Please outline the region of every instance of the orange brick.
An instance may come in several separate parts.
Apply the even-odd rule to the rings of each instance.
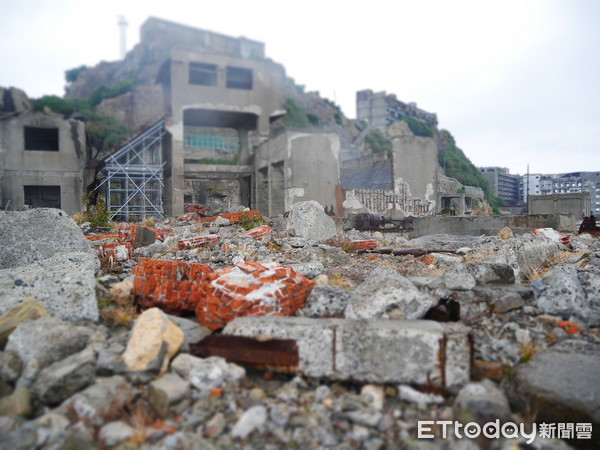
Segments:
[[[272,234],[272,230],[269,226],[265,225],[261,225],[263,226],[256,227],[245,232],[242,234],[254,237],[255,239],[262,240],[268,235]]]
[[[355,240],[350,242],[352,249],[352,250],[356,251],[361,250],[373,249],[377,248],[378,244],[377,240],[373,239],[374,240]]]
[[[176,314],[195,311],[198,297],[193,297],[192,292],[196,289],[198,284],[202,284],[205,276],[212,272],[211,268],[202,264],[168,261],[140,258],[135,269],[134,292],[137,303],[145,307],[152,307],[156,306],[167,312]]]
[[[232,318],[250,315],[290,315],[295,313],[304,303],[315,283],[287,266],[280,266],[273,264],[262,264],[254,262],[245,262],[207,274],[204,283],[197,283],[192,295],[196,302],[196,313],[201,323],[212,329],[223,328]]]

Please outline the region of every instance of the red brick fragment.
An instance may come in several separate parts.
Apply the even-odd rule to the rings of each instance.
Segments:
[[[199,283],[193,294],[197,304],[196,313],[201,323],[212,329],[221,328],[234,318],[250,315],[271,315],[286,316],[293,315],[304,303],[315,283],[290,267],[278,265],[272,263],[262,264],[254,262],[244,262],[231,267],[225,268],[208,274],[205,279],[205,283]]]
[[[117,262],[122,262],[128,260],[132,258],[132,245],[128,242],[118,242],[116,243],[111,243],[93,247],[94,251],[98,257],[112,257],[113,261]]]
[[[127,242],[131,244],[131,245],[135,247],[135,245],[137,234],[137,229],[139,225],[135,224],[124,223],[119,226],[118,233],[118,238],[120,242]]]
[[[193,291],[197,289],[199,284],[202,284],[205,276],[212,272],[211,268],[202,264],[159,260],[153,259],[140,258],[135,269],[134,292],[137,303],[145,307],[158,307],[166,312],[176,314],[195,311],[197,301],[200,297],[191,295]]]
[[[246,235],[251,236],[258,240],[262,240],[263,239],[268,235],[272,234],[273,230],[267,225],[261,225],[263,226],[256,227],[244,232],[243,234]]]
[[[211,244],[220,241],[221,237],[220,235],[211,234],[207,235],[201,236],[194,238],[185,239],[178,241],[178,246],[180,250],[191,249]]]

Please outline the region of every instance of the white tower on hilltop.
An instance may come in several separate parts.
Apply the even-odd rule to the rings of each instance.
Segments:
[[[126,32],[128,24],[128,23],[123,15],[120,15],[118,24],[120,29],[120,59],[125,59],[127,45],[126,44]]]

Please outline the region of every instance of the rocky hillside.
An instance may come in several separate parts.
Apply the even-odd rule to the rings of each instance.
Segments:
[[[14,449],[49,448],[234,448],[437,448],[598,448],[599,373],[600,369],[600,241],[587,235],[572,236],[568,245],[531,234],[516,236],[507,228],[493,236],[425,236],[411,240],[397,233],[342,231],[315,203],[296,204],[288,218],[267,219],[267,228],[252,211],[203,218],[197,213],[162,224],[142,226],[125,224],[112,235],[83,234],[72,220],[56,209],[0,213],[0,367],[0,447]],[[419,420],[442,420],[483,425],[497,421],[537,426],[537,434],[488,440],[482,436],[459,440],[451,426],[445,439],[437,425],[428,439],[419,438]],[[541,422],[574,424],[571,431],[545,438],[540,434]],[[358,251],[375,247],[396,249],[396,255]]]

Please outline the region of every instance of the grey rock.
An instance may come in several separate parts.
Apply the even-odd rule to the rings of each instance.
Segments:
[[[469,248],[477,247],[480,241],[480,237],[474,236],[464,236],[445,234],[431,234],[433,235],[428,235],[409,240],[405,245],[412,248],[437,249],[441,248],[448,249],[457,249],[465,247],[471,247]]]
[[[28,388],[19,387],[9,396],[0,398],[0,416],[14,416],[21,415],[19,416],[29,417],[33,412],[31,400],[31,394]]]
[[[4,313],[30,297],[42,302],[50,314],[67,320],[74,321],[88,320],[97,321],[99,317],[97,304],[95,272],[98,266],[98,259],[95,255],[88,253],[73,253],[57,252],[57,254],[46,259],[33,262],[26,267],[16,267],[0,270],[0,297],[4,298],[0,306],[0,313]]]
[[[538,271],[549,258],[557,254],[560,248],[558,244],[548,239],[540,238],[532,235],[530,238],[524,237],[510,251],[514,252],[518,266],[519,273],[514,276],[519,276],[523,279],[529,279]]]
[[[212,389],[220,387],[227,381],[236,382],[245,376],[245,370],[241,367],[231,363],[227,363],[225,359],[220,357],[199,358],[188,354],[180,354],[171,362],[171,368],[182,377],[187,380],[198,390],[204,395],[207,395]]]
[[[578,278],[576,268],[571,266],[557,266],[544,276],[533,281],[532,286],[537,306],[545,313],[557,315],[567,318],[572,315],[580,317],[584,319],[591,313],[590,308],[590,303],[587,298],[584,290]]]
[[[245,438],[253,431],[257,429],[261,429],[266,423],[268,416],[267,409],[261,405],[257,405],[244,412],[233,428],[231,433],[233,437]]]
[[[32,320],[44,317],[50,317],[44,305],[32,298],[29,298],[6,312],[0,316],[0,349],[5,347],[9,336],[19,324],[26,320]]]
[[[213,226],[219,227],[222,226],[227,226],[231,225],[231,221],[228,219],[224,217],[218,216],[213,222]]]
[[[106,447],[110,448],[118,445],[131,438],[136,432],[133,428],[124,422],[120,421],[116,421],[114,422],[110,422],[102,426],[98,434],[99,439]]]
[[[13,268],[45,260],[60,253],[86,253],[95,256],[82,232],[75,222],[62,210],[50,208],[39,208],[18,212],[0,211],[0,240],[3,244],[0,248],[0,269]]]
[[[431,404],[443,404],[445,400],[442,396],[434,394],[429,394],[421,392],[409,386],[405,385],[398,385],[398,397],[402,400],[406,402],[426,405]]]
[[[305,247],[298,252],[298,255],[303,263],[319,263],[326,267],[339,267],[348,263],[351,259],[350,255],[338,247],[325,245],[319,245],[314,247]]]
[[[315,240],[310,239],[301,237],[290,237],[287,238],[274,239],[274,242],[278,245],[282,246],[286,244],[293,248],[299,248],[308,247],[318,244]]]
[[[276,403],[271,405],[269,410],[270,414],[270,418],[276,426],[282,427],[286,426],[293,410],[288,404],[284,403]]]
[[[442,278],[444,284],[446,288],[452,290],[467,291],[472,289],[476,285],[476,281],[474,277],[469,273],[463,270],[458,270],[448,269],[444,274]]]
[[[453,406],[455,414],[455,418],[463,423],[467,423],[473,421],[482,424],[500,419],[501,422],[508,420],[511,412],[508,401],[503,391],[497,387],[489,380],[485,380],[475,383],[469,383],[460,390],[454,402]]]
[[[194,320],[166,314],[168,318],[181,328],[184,333],[184,343],[180,351],[183,352],[189,352],[189,344],[197,342],[212,334],[213,331]]]
[[[56,405],[80,390],[94,382],[96,367],[96,353],[89,347],[82,351],[57,362],[41,370],[32,388],[32,392],[38,400],[47,405]]]
[[[519,294],[512,292],[514,293],[509,293],[502,297],[492,302],[491,306],[494,311],[498,313],[505,313],[509,311],[521,308],[525,305],[525,303],[522,298]]]
[[[191,392],[189,382],[184,380],[176,374],[169,373],[150,383],[148,387],[148,400],[157,410],[165,413],[176,408],[176,412],[182,412],[181,407],[181,403],[184,407],[188,404],[183,400],[188,400]]]
[[[115,376],[108,378],[97,378],[95,383],[91,385],[67,399],[58,407],[54,411],[55,413],[72,417],[77,420],[85,420],[86,422],[96,426],[102,425],[105,421],[106,414],[117,410],[133,400],[140,392],[127,383],[126,379],[121,376]]]
[[[292,264],[288,265],[294,269],[294,270],[299,272],[303,274],[306,278],[312,279],[321,274],[325,272],[325,268],[323,264],[319,262],[314,262],[312,263],[308,263]]]
[[[82,232],[82,233],[87,234],[91,233],[92,229],[91,223],[89,222],[85,222],[80,225],[80,228]]]
[[[499,263],[491,263],[481,262],[479,263],[471,263],[467,265],[467,269],[475,279],[477,283],[481,285],[490,284],[511,284],[515,283],[515,273],[513,268],[509,264]]]
[[[15,353],[23,364],[22,372],[16,386],[30,387],[42,369],[84,349],[91,338],[96,336],[96,332],[90,328],[69,323],[56,318],[42,318],[40,319],[21,323],[14,332],[10,335],[6,350]]]
[[[335,223],[330,217],[325,214],[323,206],[316,201],[312,201],[300,202],[292,205],[288,219],[288,229],[294,230],[296,236],[303,237],[319,242],[331,238],[335,236],[337,231]]]
[[[143,247],[136,248],[133,252],[135,256],[149,258],[156,254],[161,254],[166,252],[169,250],[169,246],[163,243],[158,242],[147,246]]]
[[[10,383],[14,383],[18,378],[21,372],[21,362],[19,358],[16,354],[9,351],[0,351],[0,381]]]
[[[588,354],[577,354],[561,353],[552,351],[536,355],[529,363],[518,366],[515,381],[515,388],[514,393],[521,406],[535,404],[538,412],[538,422],[544,421],[555,422],[591,422],[595,428],[600,426],[600,383],[598,383],[598,373],[600,373],[600,353]],[[599,438],[595,437],[596,445]]]
[[[305,316],[318,318],[321,317],[331,317],[343,315],[350,299],[352,292],[333,285],[317,285],[312,290],[304,305],[303,312]]]
[[[219,436],[224,430],[227,425],[225,417],[223,413],[217,413],[205,424],[203,435],[206,437],[213,438]]]
[[[423,317],[433,304],[433,299],[427,295],[422,293],[406,278],[393,268],[383,266],[374,269],[368,276],[363,283],[354,290],[345,313],[346,317],[350,319],[375,318],[390,318],[391,313],[397,310],[407,319],[418,319]]]

